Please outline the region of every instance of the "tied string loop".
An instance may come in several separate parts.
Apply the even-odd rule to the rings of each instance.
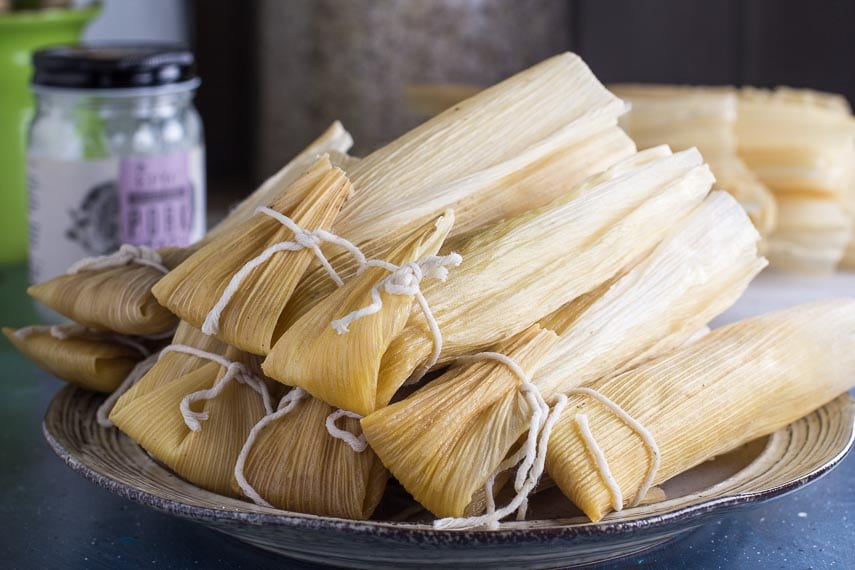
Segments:
[[[300,401],[309,397],[309,394],[299,387],[295,387],[282,397],[275,411],[270,411],[255,424],[249,433],[235,463],[234,476],[243,494],[259,506],[274,507],[260,495],[247,479],[245,473],[245,467],[250,453],[259,435],[267,426],[292,412]],[[357,437],[349,432],[340,429],[334,424],[338,419],[345,416],[360,419],[359,415],[349,411],[338,409],[326,418],[326,428],[332,437],[343,440],[357,453],[364,451],[367,447],[367,441],[364,436]]]
[[[178,352],[187,354],[216,363],[227,370],[215,383],[211,388],[197,391],[186,395],[181,401],[179,406],[186,425],[192,431],[197,432],[201,430],[201,421],[206,421],[209,417],[208,412],[195,412],[189,407],[193,402],[209,400],[218,397],[231,381],[235,380],[246,385],[261,396],[266,413],[273,412],[271,399],[265,381],[261,378],[251,373],[243,364],[229,360],[219,355],[181,344],[171,344],[163,349],[158,357],[162,358],[166,354],[172,352]]]
[[[517,512],[517,520],[525,520],[528,504],[528,496],[535,487],[543,474],[549,437],[554,426],[567,402],[567,396],[560,395],[551,410],[543,398],[537,386],[532,383],[529,377],[515,361],[506,355],[494,352],[484,352],[461,358],[457,361],[465,364],[490,360],[498,362],[508,367],[520,381],[519,391],[523,394],[532,410],[528,434],[525,442],[518,452],[501,463],[486,483],[487,506],[485,515],[458,518],[454,517],[445,518],[434,521],[434,529],[468,529],[482,527],[497,529],[501,520],[515,511]],[[512,467],[519,463],[514,481],[515,495],[509,503],[500,509],[496,509],[492,494],[495,477],[501,472]]]
[[[290,218],[279,212],[267,207],[260,207],[255,210],[256,214],[263,214],[272,218],[290,230],[294,235],[293,240],[280,242],[270,246],[257,256],[249,261],[237,272],[232,277],[219,299],[207,315],[201,329],[207,335],[218,334],[221,315],[245,278],[256,268],[266,262],[277,253],[285,251],[297,252],[303,250],[310,250],[322,265],[337,286],[343,285],[343,281],[324,254],[320,246],[325,242],[340,246],[349,252],[357,261],[361,269],[366,263],[366,259],[362,251],[348,240],[324,230],[305,230]]]
[[[97,330],[88,328],[81,324],[73,323],[64,325],[33,325],[19,329],[15,333],[16,338],[23,340],[34,334],[48,334],[55,339],[63,341],[73,338],[88,338],[94,340],[112,341],[131,348],[140,353],[144,359],[151,355],[150,349],[137,339],[152,340],[157,337],[144,336],[134,337],[117,333]],[[169,331],[167,335],[172,336],[175,331]]]
[[[437,363],[443,344],[443,338],[438,324],[421,289],[421,282],[425,279],[436,279],[443,282],[448,278],[448,267],[458,267],[462,261],[462,257],[455,252],[445,256],[427,256],[415,261],[400,266],[381,260],[368,260],[363,267],[379,267],[391,272],[371,288],[371,303],[331,322],[331,326],[339,334],[349,333],[349,326],[355,321],[378,312],[383,308],[381,290],[392,295],[413,295],[419,304],[429,327],[433,340],[433,351],[431,356],[413,375],[412,379],[407,384],[417,383],[425,373]]]
[[[66,274],[74,275],[84,271],[90,271],[118,267],[132,264],[136,264],[151,267],[164,274],[169,273],[169,269],[165,266],[159,253],[153,249],[142,245],[137,246],[129,244],[122,244],[118,250],[109,255],[84,258],[74,263],[67,269]]]
[[[249,454],[258,436],[265,427],[291,412],[302,399],[309,396],[302,388],[294,388],[281,398],[275,411],[270,411],[256,423],[250,431],[235,463],[234,476],[240,488],[246,496],[259,506],[274,507],[262,497],[247,480],[244,471]]]
[[[630,415],[617,404],[602,394],[590,388],[581,387],[568,390],[568,395],[576,394],[589,396],[604,406],[630,428],[640,437],[650,456],[650,464],[646,475],[631,506],[637,506],[642,501],[653,484],[660,464],[660,451],[651,433],[639,422]],[[597,469],[609,493],[614,511],[618,512],[623,509],[623,493],[612,473],[604,453],[599,445],[590,429],[587,414],[576,414],[574,419],[576,423],[584,445],[593,458]]]
[[[337,428],[336,421],[342,417],[347,417],[360,420],[364,417],[354,412],[342,409],[338,409],[327,417],[325,424],[328,433],[334,438],[344,441],[354,452],[359,453],[363,452],[368,446],[367,439],[364,434],[356,436],[348,431]]]

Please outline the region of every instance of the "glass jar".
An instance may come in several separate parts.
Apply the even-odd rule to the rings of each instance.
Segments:
[[[30,237],[30,281],[40,282],[63,273],[71,263],[83,257],[110,254],[123,243],[153,247],[186,246],[202,237],[205,230],[205,192],[203,128],[192,99],[199,84],[191,52],[179,46],[148,45],[101,45],[49,48],[34,54],[35,75],[31,86],[36,96],[36,111],[29,128],[28,153],[28,174]]]

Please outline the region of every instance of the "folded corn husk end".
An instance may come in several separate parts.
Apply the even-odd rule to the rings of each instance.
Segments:
[[[414,296],[395,294],[382,290],[378,291],[382,306],[376,312],[351,322],[346,333],[333,328],[333,322],[372,303],[372,290],[391,274],[385,268],[369,268],[343,285],[308,311],[281,336],[262,365],[267,375],[287,385],[298,386],[329,404],[364,415],[373,412],[376,406],[377,377],[382,356],[392,341],[408,321]],[[450,211],[424,226],[404,241],[391,254],[388,261],[399,267],[437,253],[454,224],[454,213]]]
[[[326,419],[335,409],[316,398],[309,397],[300,401],[292,411],[263,429],[252,446],[244,468],[244,476],[259,495],[275,507],[291,511],[361,520],[370,517],[382,497],[388,477],[388,472],[370,448],[357,453],[344,441],[330,436],[325,426]],[[338,421],[338,428],[357,433],[360,429],[357,419],[343,418]],[[242,494],[236,482],[232,491]]]
[[[460,517],[467,513],[467,508],[528,428],[531,410],[524,396],[519,391],[520,381],[506,365],[491,361],[483,361],[454,368],[407,398],[375,412],[362,420],[361,425],[369,443],[384,464],[419,503],[439,517]],[[534,325],[512,339],[495,348],[515,361],[530,375],[558,340],[555,333]]]
[[[244,266],[277,244],[294,240],[294,233],[277,220],[259,213],[211,242],[158,282],[152,291],[158,300],[183,319],[204,330],[213,310],[220,313],[215,325],[206,331],[226,342],[250,353],[265,355],[273,344],[281,315],[294,289],[314,257],[311,249],[276,252],[252,270],[238,283],[233,281]],[[308,231],[329,228],[353,189],[343,170],[333,167],[325,154],[279,199],[270,204],[270,208],[289,217],[301,228]],[[292,211],[281,204],[292,194],[303,196]],[[223,307],[221,301],[228,287],[234,292]]]
[[[811,303],[742,321],[714,330],[697,341],[622,374],[594,382],[589,386],[621,407],[651,434],[659,449],[660,463],[652,482],[656,485],[710,458],[779,429],[834,399],[855,385],[855,299],[841,299]],[[551,434],[546,469],[564,493],[595,522],[612,510],[613,497],[581,434],[575,415],[583,412],[588,417],[592,435],[605,457],[612,476],[622,492],[624,505],[632,503],[651,467],[653,457],[637,432],[606,407],[586,395],[573,395]]]
[[[61,339],[56,338],[46,331],[30,332],[24,336],[17,334],[20,329],[3,327],[2,332],[17,350],[47,372],[63,380],[93,391],[108,393],[116,389],[143,356],[138,350],[95,333]]]

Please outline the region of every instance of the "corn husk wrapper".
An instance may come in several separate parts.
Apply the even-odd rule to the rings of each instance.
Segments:
[[[427,283],[424,293],[443,334],[444,342],[440,362],[447,362],[458,356],[480,350],[510,337],[577,297],[598,287],[648,251],[667,235],[672,224],[693,210],[709,191],[713,178],[695,149],[667,156],[668,149],[658,148],[639,153],[642,157],[628,159],[627,164],[645,163],[637,168],[620,167],[597,176],[547,207],[517,217],[483,231],[460,248],[464,263],[452,272],[446,283]],[[410,374],[422,364],[432,350],[432,340],[423,317],[414,312],[407,326],[391,345],[383,360],[378,381],[377,407],[389,401]]]
[[[109,417],[114,424],[160,461],[186,480],[215,493],[238,497],[233,489],[235,461],[251,428],[266,413],[261,396],[243,383],[232,380],[216,398],[191,404],[193,411],[207,411],[208,419],[202,422],[200,431],[193,432],[187,427],[179,407],[182,399],[190,393],[211,388],[225,371],[220,365],[188,354],[171,352],[162,355],[161,360],[139,381],[118,399]],[[231,360],[240,362],[260,374],[259,359],[230,347],[218,352],[216,339],[205,340],[206,336],[183,323],[174,340],[174,344],[184,344],[219,354]]]
[[[527,431],[532,410],[524,397],[519,396],[519,380],[508,367],[492,360],[453,368],[405,400],[391,405],[363,419],[362,427],[372,447],[393,474],[401,473],[407,476],[401,482],[420,504],[438,516],[464,516],[473,498],[506,455],[508,450],[483,445],[484,431],[499,439],[515,442]],[[555,333],[533,325],[496,349],[515,360],[528,375],[532,374],[559,340]],[[460,401],[470,402],[467,410],[460,410]],[[451,455],[464,464],[448,461]],[[455,476],[461,471],[467,471],[467,477]],[[497,392],[503,396],[498,400],[494,396]]]
[[[772,189],[779,204],[778,229],[769,240],[768,254],[773,267],[806,273],[825,274],[832,272],[841,260],[851,238],[852,213],[847,211],[855,188],[855,142],[855,119],[843,97],[807,90],[779,88],[775,90],[744,89],[740,92],[737,132],[739,154],[764,183]],[[841,226],[841,218],[849,221]]]
[[[237,272],[272,245],[295,239],[294,232],[267,215],[257,214],[214,239],[157,283],[152,292],[160,303],[200,330]],[[266,355],[281,332],[280,317],[295,287],[315,255],[309,248],[295,251],[280,251],[247,274],[222,312],[215,335],[230,345],[255,354]],[[329,229],[351,191],[351,186],[343,170],[332,166],[328,156],[324,156],[309,170],[280,198],[271,203],[270,208],[289,217],[301,228],[308,231]],[[291,196],[303,197],[294,207]]]
[[[442,214],[447,209],[454,209],[456,221],[451,237],[540,206],[565,193],[569,186],[635,152],[634,144],[617,126],[617,118],[624,110],[624,104],[608,92],[576,55],[566,53],[547,60],[481,92],[428,121],[360,161],[348,174],[356,192],[336,221],[333,231],[358,245],[370,257],[382,259],[409,234]],[[287,322],[294,323],[305,310],[334,289],[317,264],[295,293]],[[348,256],[331,257],[334,266],[346,278],[357,269]],[[330,255],[339,253],[331,248]]]
[[[324,516],[334,516],[352,519],[366,519],[371,515],[382,497],[389,474],[370,448],[358,453],[342,440],[331,437],[325,426],[326,419],[335,409],[319,400],[309,397],[300,401],[294,410],[266,427],[260,432],[251,449],[244,468],[244,476],[257,492],[273,506],[287,510]],[[336,422],[339,428],[358,433],[360,428],[357,420],[345,417]],[[241,493],[236,485],[234,491]]]
[[[374,410],[377,390],[376,381],[381,359],[392,340],[401,332],[410,315],[414,295],[394,295],[383,290],[379,293],[382,303],[381,309],[377,312],[354,321],[346,333],[340,334],[331,326],[331,322],[363,307],[370,303],[372,288],[390,274],[384,268],[369,268],[343,285],[311,309],[282,335],[263,363],[263,369],[268,376],[288,385],[301,387],[314,396],[348,410],[364,415]],[[436,254],[454,224],[454,214],[450,212],[430,223],[399,246],[386,261],[402,266],[427,256]]]
[[[837,200],[813,196],[790,193],[779,198],[779,207],[781,214],[781,223],[777,231],[769,241],[767,254],[773,266],[780,269],[809,274],[828,274],[837,266],[851,241],[852,231],[852,217]]]
[[[572,388],[643,361],[681,345],[705,328],[704,324],[732,304],[765,262],[757,257],[756,246],[759,236],[737,202],[725,192],[713,192],[698,209],[679,222],[671,235],[643,259],[602,286],[564,306],[542,320],[541,325],[555,331],[560,337],[533,373],[533,382],[547,401]],[[471,399],[465,376],[446,378],[442,385],[436,381],[402,401],[378,411],[362,421],[368,441],[398,480],[438,517],[467,515],[477,507],[475,494],[509,454],[521,435],[527,431],[530,412],[513,376],[498,368],[491,377],[478,379],[487,388]],[[430,432],[413,429],[408,418],[429,412],[438,427]],[[406,449],[405,462],[400,460],[401,449]]]
[[[116,389],[139,361],[143,359],[143,354],[138,350],[107,336],[91,332],[76,334],[72,331],[66,339],[55,338],[48,330],[30,332],[22,338],[16,334],[20,330],[4,327],[2,332],[18,350],[41,368],[61,379],[93,391],[108,393]],[[69,330],[69,325],[60,325],[59,330]],[[72,329],[78,325],[70,325]]]
[[[620,118],[620,125],[636,142],[640,149],[666,143],[676,150],[698,147],[717,179],[716,187],[725,189],[736,197],[748,213],[761,235],[769,235],[776,228],[777,208],[772,192],[755,176],[738,155],[735,128],[738,100],[735,89],[727,87],[696,87],[665,85],[642,85],[627,84],[609,86],[612,91],[631,105],[631,111]]]
[[[28,292],[33,298],[71,319],[92,328],[113,331],[130,335],[159,335],[175,328],[177,321],[175,315],[159,304],[151,293],[151,289],[164,275],[156,269],[144,265],[132,264],[108,269],[82,271],[73,275],[62,275],[48,281],[29,287]],[[316,159],[319,154],[328,150],[347,151],[353,140],[338,122],[334,124],[291,162],[269,179],[200,242],[185,248],[168,247],[158,250],[166,267],[172,270],[193,253],[203,243],[216,236],[221,235],[253,214],[257,206],[264,205],[289,187]]]
[[[591,387],[621,407],[653,436],[662,457],[653,482],[658,484],[702,462],[783,427],[835,398],[855,385],[855,302],[847,299],[813,303],[743,321],[715,330],[695,343],[625,373],[595,382]],[[587,414],[593,438],[604,454],[611,473],[621,490],[625,504],[631,504],[646,477],[652,458],[638,435],[603,405],[587,395],[573,395],[553,430],[548,447],[547,470],[563,492],[595,522],[611,511],[612,498],[580,435],[575,418],[578,413]]]

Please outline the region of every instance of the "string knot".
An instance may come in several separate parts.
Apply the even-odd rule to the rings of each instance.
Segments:
[[[322,242],[322,239],[316,233],[300,229],[301,230],[295,233],[295,242],[305,249],[312,249],[319,246]]]
[[[164,266],[160,254],[155,250],[143,245],[122,244],[118,250],[109,255],[83,258],[70,266],[66,272],[69,276],[83,271],[104,269],[133,264],[145,265],[153,268],[166,275],[170,270]]]

